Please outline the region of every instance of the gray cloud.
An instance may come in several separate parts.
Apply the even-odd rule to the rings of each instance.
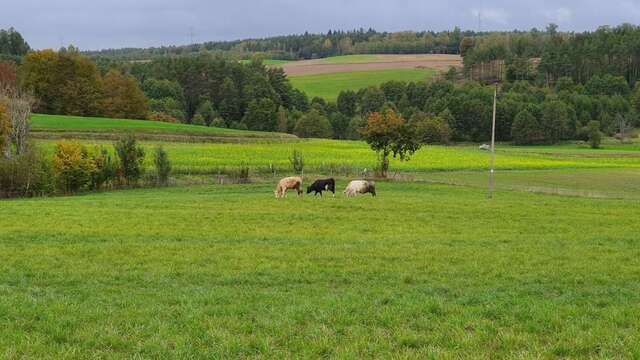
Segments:
[[[459,26],[464,29],[477,29],[479,12],[483,30],[501,30],[543,28],[550,22],[558,23],[561,30],[584,31],[603,25],[615,25],[625,22],[637,22],[640,17],[640,0],[613,0],[605,2],[597,0],[548,0],[526,1],[490,0],[452,0],[448,1],[404,0],[389,1],[379,0],[332,0],[314,1],[288,0],[239,0],[227,1],[185,0],[179,1],[157,0],[116,0],[104,1],[70,0],[20,0],[5,4],[0,15],[0,29],[12,26],[20,30],[34,48],[56,48],[63,44],[73,44],[83,49],[153,46],[188,43],[193,30],[194,41],[225,40],[305,32],[324,32],[330,29],[374,28],[381,31],[414,30],[443,30]]]

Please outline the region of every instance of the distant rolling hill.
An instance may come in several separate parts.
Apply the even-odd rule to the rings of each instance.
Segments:
[[[391,80],[406,81],[423,81],[452,67],[458,68],[462,67],[461,56],[455,55],[426,54],[418,55],[384,55],[351,55],[332,57],[321,59],[286,62],[278,64],[272,62],[270,66],[282,67],[289,77],[294,87],[305,92],[310,97],[320,97],[334,101],[342,90],[358,90],[362,88],[383,83]]]
[[[265,140],[294,140],[298,138],[293,135],[281,133],[249,131],[221,128],[143,120],[118,119],[56,115],[33,114],[32,119],[32,127],[31,132],[33,137],[43,139],[73,138],[82,139],[115,139],[121,137],[125,134],[134,133],[139,139],[148,140],[194,142],[235,142]]]

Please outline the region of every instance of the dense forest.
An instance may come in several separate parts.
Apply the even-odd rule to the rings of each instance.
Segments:
[[[199,52],[189,56],[158,56],[149,61],[123,61],[97,62],[72,47],[58,50],[28,51],[28,46],[4,46],[17,61],[0,63],[0,82],[12,82],[33,93],[36,99],[35,110],[46,113],[147,119],[242,129],[289,132],[304,137],[325,137],[357,139],[370,114],[392,109],[413,125],[425,142],[473,141],[479,142],[488,140],[494,86],[469,80],[465,72],[480,64],[502,61],[506,64],[505,82],[500,85],[497,118],[499,139],[524,144],[554,143],[562,140],[587,139],[594,129],[624,138],[630,129],[639,125],[640,87],[636,83],[640,58],[640,27],[625,25],[577,34],[559,32],[553,24],[544,31],[475,34],[463,33],[456,29],[435,42],[446,52],[457,46],[464,58],[465,71],[452,70],[441,80],[413,83],[392,81],[376,87],[342,92],[335,103],[320,98],[308,99],[305,94],[293,88],[282,69],[265,67],[258,58],[246,64],[220,53]],[[243,47],[245,51],[270,52],[276,45],[283,49],[300,49],[327,40],[327,50],[348,37],[352,44],[374,44],[376,39],[393,39],[407,44],[418,38],[431,37],[434,33],[409,33],[381,34],[371,31],[333,32],[322,36],[309,34],[261,40]],[[11,29],[2,39],[23,39]],[[234,48],[212,43],[210,49],[223,51]],[[320,53],[311,56],[328,56],[332,52]]]
[[[506,80],[527,80],[536,82],[539,86],[552,85],[561,77],[571,77],[576,83],[585,84],[594,76],[613,75],[624,77],[630,85],[634,86],[640,74],[640,27],[628,23],[615,27],[603,26],[592,32],[574,33],[562,33],[557,31],[557,25],[550,24],[545,31],[534,30],[527,32],[494,33],[477,37],[463,39],[461,49],[466,69],[476,64],[499,60],[504,60],[507,66],[506,71]]]
[[[477,34],[471,31],[462,32],[458,27],[451,31],[435,32],[431,31],[415,32],[411,31],[399,32],[378,32],[372,29],[366,30],[362,29],[349,31],[329,31],[325,34],[309,34],[279,36],[261,39],[251,39],[231,41],[211,42],[181,46],[172,46],[152,48],[134,48],[114,49],[86,52],[88,56],[94,58],[128,60],[146,60],[158,57],[190,55],[205,53],[224,54],[238,58],[248,58],[253,54],[260,53],[266,58],[289,60],[309,59],[351,54],[414,54],[431,53],[458,54],[462,38],[466,36],[472,37]]]

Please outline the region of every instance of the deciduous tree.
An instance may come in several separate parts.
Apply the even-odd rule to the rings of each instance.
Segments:
[[[415,130],[412,126],[407,124],[403,118],[390,108],[382,113],[378,112],[373,112],[368,116],[367,125],[362,131],[362,135],[365,140],[370,146],[379,156],[381,175],[386,176],[389,166],[389,155],[393,155],[394,158],[399,157],[401,161],[408,160],[413,153],[418,150],[421,146],[419,139]]]
[[[328,119],[317,110],[314,109],[301,117],[296,124],[294,130],[294,134],[300,137],[307,138],[331,138],[332,134],[331,125]]]
[[[114,118],[143,119],[147,117],[149,110],[147,99],[134,78],[123,74],[116,70],[111,70],[103,77],[103,95],[100,103],[101,113],[108,117]]]

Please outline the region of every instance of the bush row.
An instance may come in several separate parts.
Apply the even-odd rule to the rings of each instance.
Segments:
[[[102,146],[91,149],[75,141],[64,141],[57,143],[52,158],[47,157],[42,151],[32,144],[27,147],[26,151],[14,156],[0,158],[0,197],[23,197],[59,194],[70,194],[85,191],[98,191],[104,189],[134,187],[144,184],[162,186],[168,185],[171,172],[171,163],[165,150],[160,145],[154,149],[154,172],[145,177],[144,165],[145,149],[138,145],[136,140],[132,135],[114,143],[112,151]]]

